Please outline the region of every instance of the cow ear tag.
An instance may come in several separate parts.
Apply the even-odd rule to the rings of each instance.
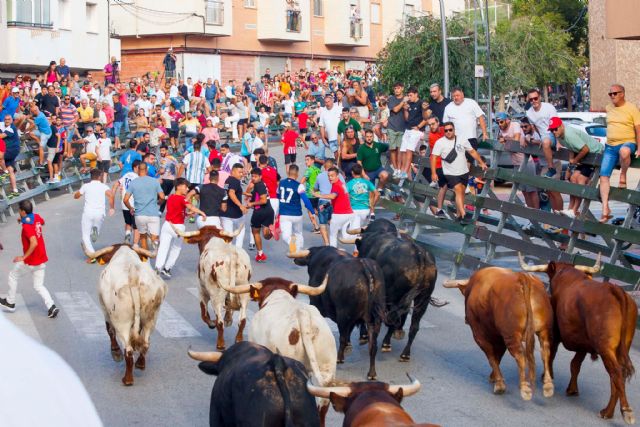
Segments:
[[[251,295],[252,299],[257,300],[259,297],[259,293],[257,289],[253,287],[251,287]]]

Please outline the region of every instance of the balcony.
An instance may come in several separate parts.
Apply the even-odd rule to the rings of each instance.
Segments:
[[[224,2],[220,1],[206,0],[205,10],[206,24],[209,25],[216,25],[220,26],[224,25]]]
[[[325,19],[325,44],[336,46],[370,46],[370,0],[325,0],[325,6],[326,10],[335,11],[331,19]]]
[[[307,0],[296,0],[292,1],[284,0],[260,0],[257,4],[258,9],[257,14],[258,18],[257,23],[257,38],[262,41],[275,42],[301,42],[310,40],[310,29],[311,17],[310,2]]]

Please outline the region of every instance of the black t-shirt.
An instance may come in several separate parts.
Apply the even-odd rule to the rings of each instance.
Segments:
[[[42,110],[47,111],[51,114],[54,115],[56,112],[56,107],[59,107],[59,100],[57,96],[48,94],[43,96],[41,100]]]
[[[233,190],[237,199],[241,201],[243,196],[242,193],[243,192],[240,180],[234,177],[229,176],[225,183],[225,188],[228,192],[229,190]],[[242,212],[240,208],[232,200],[230,196],[227,203],[227,208],[226,212],[221,213],[220,216],[235,219],[242,217]]]
[[[56,126],[55,125],[51,125],[51,136],[48,140],[46,144],[48,148],[55,148],[57,147],[58,139],[58,130]]]
[[[259,201],[262,195],[267,195],[267,204],[254,206],[254,212],[271,211],[273,210],[269,201],[269,195],[268,190],[264,182],[261,181],[253,185],[253,189],[251,195],[251,201],[255,202]]]
[[[218,216],[222,213],[221,206],[226,195],[227,194],[224,189],[220,188],[217,184],[213,184],[206,184],[196,187],[196,190],[200,196],[200,201],[199,208],[208,216]]]
[[[429,103],[429,108],[434,116],[437,117],[441,124],[443,121],[443,117],[445,108],[451,101],[451,100],[445,97],[441,102],[437,102],[433,100]]]
[[[412,129],[410,128],[417,127],[423,120],[422,100],[418,100],[415,102],[408,102],[409,108],[408,112],[409,112],[408,118],[406,121],[406,125],[407,129]]]

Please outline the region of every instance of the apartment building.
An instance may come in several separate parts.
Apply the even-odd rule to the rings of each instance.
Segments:
[[[65,58],[68,65],[74,70],[91,70],[102,69],[111,55],[119,56],[119,40],[110,40],[108,28],[108,2],[97,0],[0,0],[0,40],[2,44],[0,51],[0,76],[14,76],[19,73],[44,71],[51,60],[59,61],[61,57]]]
[[[432,12],[432,5],[437,9],[439,0],[168,0],[111,0],[111,20],[114,31],[121,40],[122,52],[122,78],[137,76],[149,71],[162,73],[162,61],[168,48],[172,47],[177,56],[177,71],[182,76],[196,78],[214,77],[223,81],[259,76],[269,67],[272,73],[303,68],[337,67],[351,69],[364,68],[367,63],[373,62],[385,43],[402,28],[407,16]]]

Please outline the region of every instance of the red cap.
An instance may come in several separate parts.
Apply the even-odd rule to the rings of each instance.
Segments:
[[[558,117],[552,117],[550,120],[549,126],[547,130],[550,131],[551,131],[559,127],[563,124],[562,120]]]

